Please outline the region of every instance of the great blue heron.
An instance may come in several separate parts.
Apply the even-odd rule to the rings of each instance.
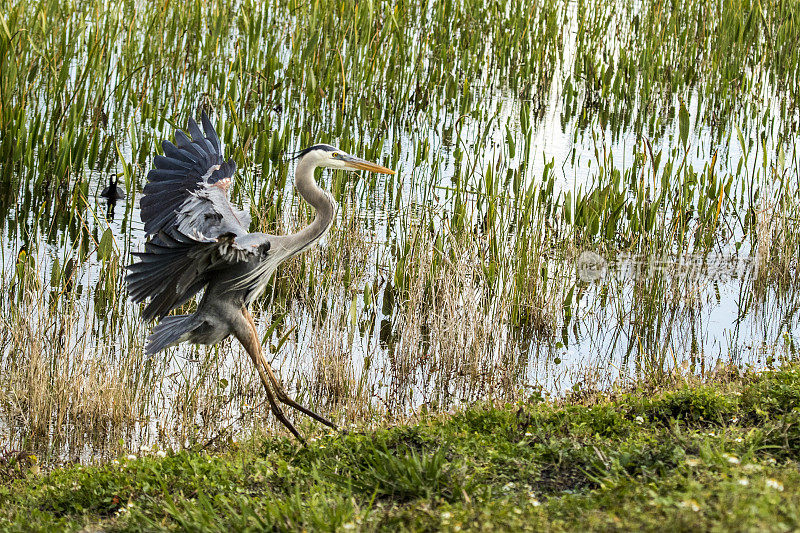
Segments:
[[[284,414],[278,402],[294,408],[328,426],[335,428],[333,423],[290,398],[265,359],[255,325],[248,307],[264,290],[271,276],[279,264],[313,246],[329,230],[338,207],[332,196],[317,185],[314,178],[315,168],[322,167],[393,174],[393,170],[348,154],[328,144],[319,144],[303,150],[296,156],[295,185],[301,197],[317,211],[313,222],[297,233],[281,236],[249,232],[250,215],[231,206],[227,194],[236,166],[234,159],[224,160],[219,138],[204,112],[201,119],[204,133],[190,117],[188,128],[191,139],[181,130],[175,131],[176,144],[163,140],[164,155],[157,155],[141,200],[141,216],[148,239],[143,253],[136,254],[140,261],[128,266],[128,289],[134,303],[150,299],[142,314],[144,321],[161,320],[148,339],[147,354],[154,354],[170,346],[187,341],[199,344],[214,344],[233,334],[242,344],[256,367],[274,415],[302,442],[302,437]],[[196,311],[189,315],[167,316],[169,312],[188,301],[201,289],[206,289]]]

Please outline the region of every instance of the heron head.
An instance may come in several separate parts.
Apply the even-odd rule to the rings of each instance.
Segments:
[[[301,151],[297,156],[298,158],[312,161],[316,166],[337,169],[349,170],[353,171],[360,170],[365,170],[370,172],[394,175],[395,171],[377,164],[349,154],[333,146],[325,144],[318,144]]]

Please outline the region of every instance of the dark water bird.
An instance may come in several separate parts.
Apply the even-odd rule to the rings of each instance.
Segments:
[[[104,188],[100,194],[101,197],[106,198],[110,202],[114,202],[117,200],[125,199],[126,195],[124,188],[119,186],[119,178],[111,175],[109,175],[109,184]]]
[[[109,175],[109,184],[101,191],[100,196],[107,200],[105,219],[110,222],[114,220],[115,216],[115,209],[117,201],[125,198],[126,194],[123,187],[119,186],[119,180],[118,176]]]
[[[313,222],[295,234],[280,236],[248,231],[250,220],[248,213],[235,209],[228,200],[228,190],[237,166],[232,158],[225,162],[219,138],[207,116],[203,113],[201,130],[192,118],[188,124],[188,135],[177,129],[174,144],[166,140],[162,143],[164,155],[156,155],[141,202],[141,216],[148,239],[144,252],[136,254],[139,260],[128,267],[128,290],[134,302],[149,300],[143,311],[143,320],[161,319],[149,337],[146,352],[152,354],[179,343],[214,344],[232,335],[239,340],[252,360],[263,384],[272,412],[298,440],[304,440],[284,414],[278,402],[289,406],[332,428],[336,425],[290,398],[265,359],[256,327],[248,307],[264,290],[270,277],[280,263],[308,249],[320,240],[330,227],[338,208],[331,195],[316,184],[313,173],[317,167],[394,174],[393,170],[348,154],[330,145],[317,144],[296,154],[295,186],[301,197],[317,211]],[[167,316],[169,312],[191,299],[200,289],[206,289],[194,314]]]

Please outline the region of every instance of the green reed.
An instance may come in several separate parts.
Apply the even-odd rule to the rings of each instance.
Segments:
[[[141,241],[136,205],[158,143],[202,110],[211,110],[227,150],[241,168],[231,198],[253,214],[253,229],[284,234],[308,222],[314,213],[296,198],[286,153],[316,142],[327,142],[399,170],[395,177],[322,175],[342,209],[326,245],[280,268],[258,308],[263,338],[277,362],[296,369],[285,378],[301,398],[324,406],[342,418],[400,416],[421,402],[442,407],[487,396],[513,400],[528,385],[528,369],[542,359],[557,364],[566,349],[584,334],[625,338],[624,363],[656,377],[683,355],[671,351],[703,330],[697,318],[703,303],[689,280],[677,281],[650,263],[676,263],[736,251],[760,266],[742,285],[753,300],[745,308],[793,300],[797,277],[798,189],[796,136],[798,7],[792,2],[657,3],[457,1],[419,3],[296,1],[138,4],[45,0],[35,4],[0,0],[0,222],[4,271],[0,365],[14,387],[0,398],[4,424],[14,426],[14,442],[51,444],[55,427],[96,427],[95,443],[142,438],[184,443],[218,436],[223,418],[246,428],[267,416],[241,408],[258,402],[257,385],[230,345],[179,352],[198,362],[143,357],[145,326],[125,298],[123,268]],[[562,129],[571,131],[574,144],[592,143],[592,158],[542,159],[536,133],[554,104]],[[577,277],[575,262],[586,249],[609,258],[632,257],[646,265],[621,282],[589,283]],[[119,225],[109,224],[93,199],[111,174],[129,191]],[[686,351],[693,364],[704,365],[700,346],[693,340]],[[623,154],[615,141],[632,132],[637,139]],[[598,331],[603,319],[620,325],[609,334]]]

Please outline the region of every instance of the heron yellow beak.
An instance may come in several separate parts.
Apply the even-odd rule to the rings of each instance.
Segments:
[[[364,170],[376,173],[394,175],[395,171],[385,167],[348,154],[342,154],[339,156],[351,169]]]

